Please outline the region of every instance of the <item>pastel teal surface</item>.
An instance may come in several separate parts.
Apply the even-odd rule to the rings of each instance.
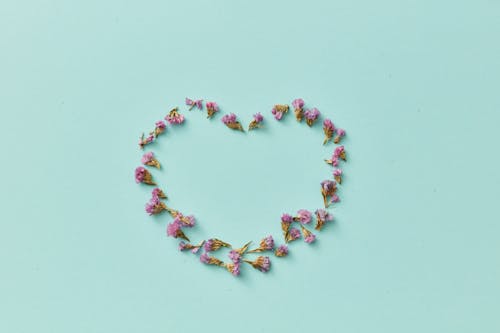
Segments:
[[[500,2],[491,0],[467,1],[96,1],[1,1],[0,6],[0,130],[3,147],[0,223],[0,332],[363,332],[500,332],[500,286],[498,202],[500,185],[498,147],[500,64]],[[199,227],[191,234],[195,240],[215,236],[239,245],[270,233],[280,240],[279,215],[302,208],[314,209],[321,205],[318,183],[332,172],[322,160],[331,154],[332,146],[323,147],[321,127],[310,128],[297,124],[290,113],[282,124],[271,119],[270,106],[301,97],[348,132],[345,142],[349,161],[344,165],[345,182],[340,191],[342,202],[333,211],[336,221],[324,229],[313,247],[301,242],[292,245],[290,258],[273,260],[272,270],[266,275],[245,266],[239,279],[222,270],[202,265],[195,255],[177,252],[177,242],[164,234],[168,217],[150,218],[143,210],[151,189],[134,183],[133,170],[140,162],[137,138],[176,105],[182,106],[185,96],[218,101],[223,112],[235,112],[246,125],[255,111],[265,114],[265,130],[244,134],[229,131],[220,121],[220,115],[210,121],[199,111],[186,112],[186,126],[171,130],[153,147],[164,167],[153,174],[167,192],[172,206],[198,217]]]

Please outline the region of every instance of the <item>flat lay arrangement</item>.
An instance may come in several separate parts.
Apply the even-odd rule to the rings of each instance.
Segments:
[[[326,223],[333,221],[333,216],[328,210],[340,201],[338,194],[338,185],[342,184],[343,171],[339,167],[341,162],[346,162],[346,152],[343,145],[338,145],[346,134],[345,130],[335,126],[331,119],[325,118],[322,123],[324,136],[322,140],[323,145],[336,144],[331,156],[324,160],[329,165],[333,167],[332,178],[323,180],[318,186],[322,199],[322,204],[312,209],[299,209],[295,214],[283,213],[279,220],[283,237],[283,244],[278,244],[270,233],[258,241],[257,245],[253,246],[251,241],[239,247],[234,246],[230,243],[216,238],[212,238],[193,242],[188,236],[188,229],[195,227],[196,221],[195,216],[185,214],[169,206],[164,202],[169,199],[166,194],[154,180],[152,168],[160,169],[161,165],[152,150],[143,153],[140,166],[135,169],[135,179],[136,183],[154,186],[150,200],[146,203],[145,211],[150,215],[166,214],[173,219],[167,226],[166,232],[167,236],[180,240],[178,247],[180,251],[189,251],[195,255],[199,254],[199,260],[204,264],[222,267],[235,276],[239,276],[241,265],[245,263],[262,272],[268,272],[271,266],[271,256],[284,257],[290,252],[289,244],[301,238],[308,244],[315,242],[317,236],[311,229],[311,225],[317,232],[321,231]],[[167,131],[167,123],[171,126],[184,125],[185,118],[178,107],[174,107],[162,120],[156,122],[153,130],[146,136],[142,134],[139,141],[139,147],[143,150],[150,147],[163,134]],[[234,113],[223,114],[220,121],[231,130],[245,132],[245,128],[249,131],[255,131],[264,126],[264,117],[260,112],[255,114],[248,126],[243,126]],[[311,128],[320,118],[322,113],[316,108],[306,108],[303,99],[297,98],[291,102],[296,120],[304,123]],[[204,103],[202,99],[195,99],[185,98],[185,105],[189,111],[206,109],[207,118],[212,119],[220,110],[219,105],[212,101]],[[271,112],[276,121],[280,121],[287,115],[290,108],[289,104],[277,104],[272,107]],[[225,261],[215,255],[222,247],[230,250]]]

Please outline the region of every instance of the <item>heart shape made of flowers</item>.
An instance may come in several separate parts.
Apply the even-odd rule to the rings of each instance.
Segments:
[[[315,219],[314,229],[320,231],[326,223],[334,219],[328,210],[334,204],[340,202],[337,193],[338,185],[342,184],[343,169],[338,168],[341,162],[346,162],[346,153],[343,145],[338,145],[334,149],[330,158],[323,160],[328,164],[334,167],[332,174],[332,179],[325,179],[320,184],[320,189],[323,207],[315,209],[314,213],[306,209],[300,209],[293,215],[285,213],[281,216],[281,230],[285,244],[277,245],[272,235],[267,235],[260,240],[257,246],[251,247],[251,241],[239,247],[233,247],[230,243],[214,238],[192,242],[187,234],[187,229],[195,227],[196,221],[193,215],[186,215],[166,204],[167,197],[163,190],[153,181],[153,175],[147,168],[161,168],[161,164],[156,158],[154,152],[150,151],[144,153],[141,159],[142,166],[137,167],[135,171],[135,179],[137,183],[154,186],[149,202],[145,206],[146,212],[150,215],[157,215],[167,213],[173,220],[167,226],[166,235],[180,240],[179,251],[189,251],[196,255],[202,250],[199,258],[202,263],[222,267],[235,276],[239,276],[241,263],[245,263],[262,272],[268,272],[271,266],[271,260],[269,256],[261,254],[270,253],[277,257],[286,257],[290,251],[287,244],[302,238],[307,243],[312,243],[316,240],[316,236],[307,226]],[[315,108],[306,109],[304,101],[299,98],[291,102],[297,122],[304,122],[311,127],[320,119],[320,111]],[[324,145],[330,143],[339,144],[346,132],[342,129],[335,127],[332,121],[327,118],[323,120]],[[139,148],[144,149],[154,143],[167,129],[167,124],[161,120],[155,123],[155,127],[146,137],[143,133],[139,141]],[[190,112],[193,108],[200,110],[206,108],[207,118],[212,119],[220,110],[217,102],[206,102],[204,107],[203,100],[194,100],[186,97],[185,103]],[[229,129],[237,131],[246,131],[234,113],[222,115],[221,120]],[[178,126],[184,123],[184,116],[176,106],[164,118],[170,126]],[[278,122],[289,113],[290,106],[286,104],[277,104],[271,109],[271,113]],[[256,113],[247,127],[248,131],[257,130],[263,126],[264,116],[260,113]],[[229,248],[228,263],[222,260],[213,254],[222,248]],[[253,254],[257,255],[252,261],[247,257]]]

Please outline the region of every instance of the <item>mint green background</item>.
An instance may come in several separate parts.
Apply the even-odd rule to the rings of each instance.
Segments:
[[[0,235],[0,332],[351,332],[499,332],[500,280],[498,139],[500,66],[500,2],[482,1],[271,1],[84,1],[1,1],[0,6],[0,131],[2,141]],[[186,126],[170,131],[154,148],[165,169],[154,173],[171,197],[170,205],[199,217],[199,228],[191,234],[194,239],[216,236],[238,245],[271,233],[279,237],[279,214],[303,208],[315,209],[321,202],[317,184],[331,172],[321,160],[331,154],[331,147],[321,147],[322,130],[298,125],[290,114],[282,124],[270,120],[270,105],[302,97],[347,130],[348,163],[335,223],[324,229],[316,245],[292,244],[290,258],[273,260],[272,271],[265,275],[246,267],[238,280],[222,270],[202,265],[193,255],[177,253],[177,242],[165,237],[166,217],[150,218],[142,211],[150,190],[133,183],[133,170],[141,159],[136,138],[187,96],[216,100],[225,111],[233,111],[246,123],[257,110],[267,116],[265,130],[244,135],[224,129],[219,116],[210,122],[196,110],[188,114]]]

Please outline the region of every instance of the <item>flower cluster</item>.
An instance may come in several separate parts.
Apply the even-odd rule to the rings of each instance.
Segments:
[[[153,152],[147,152],[142,156],[141,160],[142,164],[150,166],[153,166],[159,169],[160,169],[160,164],[158,160],[155,157]]]
[[[167,198],[163,191],[159,188],[155,188],[152,192],[152,196],[150,200],[146,205],[145,208],[146,212],[150,215],[156,215],[168,210],[168,207],[161,200],[161,199],[165,199]]]
[[[201,110],[202,110],[203,106],[202,101],[204,101],[200,99],[198,100],[193,100],[189,98],[185,98],[185,104],[189,106],[189,110],[190,110],[195,107],[196,107]]]
[[[253,120],[250,122],[248,130],[250,131],[250,130],[262,127],[261,123],[262,123],[264,118],[263,117],[261,113],[257,113],[253,115]]]
[[[161,189],[157,187],[152,190],[150,199],[145,206],[146,213],[150,215],[157,215],[165,211],[174,219],[166,227],[167,236],[181,239],[177,247],[180,251],[198,254],[202,248],[200,261],[208,265],[212,265],[224,268],[234,276],[239,276],[242,263],[246,263],[262,272],[268,272],[272,264],[269,256],[259,255],[253,258],[246,258],[257,253],[268,252],[277,257],[286,257],[290,251],[286,244],[276,246],[273,236],[269,235],[261,239],[258,246],[250,250],[251,241],[238,248],[234,248],[228,243],[216,238],[212,238],[201,241],[197,244],[191,243],[185,232],[186,228],[195,227],[196,221],[193,215],[186,215],[166,205],[164,201],[167,197]],[[333,220],[333,216],[324,208],[314,210],[314,214],[305,209],[299,209],[294,216],[285,213],[280,217],[285,244],[301,238],[307,243],[314,243],[317,236],[307,228],[315,218],[316,222],[314,229],[321,231],[326,223]],[[331,159],[324,161],[335,167],[332,172],[333,180],[327,179],[321,182],[321,192],[325,208],[328,208],[332,203],[340,201],[337,195],[337,184],[342,184],[343,171],[338,167],[341,161],[347,161],[344,146],[339,146],[334,149]],[[316,108],[305,109],[304,99],[298,98],[292,101],[295,117],[299,123],[304,119],[308,126],[312,126],[320,117],[320,111]],[[332,141],[337,145],[345,135],[345,130],[335,127],[330,119],[323,120],[324,144]],[[155,125],[155,129],[146,136],[142,135],[139,142],[140,149],[154,141],[167,129],[164,121],[158,121]],[[150,172],[142,166],[138,166],[135,171],[135,182],[150,185],[156,185]],[[221,121],[230,129],[244,131],[243,127],[233,112],[222,116]],[[178,125],[184,122],[184,116],[179,113],[179,109],[175,106],[164,119],[171,125]],[[145,152],[140,160],[143,165],[160,169],[160,163],[153,152]],[[289,105],[278,104],[273,107],[272,112],[275,119],[280,120],[289,111]],[[264,119],[261,113],[256,113],[248,126],[248,130],[260,128]],[[206,102],[207,118],[211,118],[220,110],[217,102]],[[186,97],[185,104],[191,109],[196,108],[203,110],[203,99],[193,100]],[[227,248],[229,261],[225,262],[211,254],[223,248]]]
[[[146,169],[143,167],[137,167],[135,170],[135,179],[136,183],[142,183],[150,185],[157,185],[155,184],[157,183],[153,182],[151,173]]]
[[[174,125],[178,125],[183,123],[184,121],[184,116],[178,112],[178,108],[177,107],[173,109],[172,109],[166,117],[165,115],[165,119],[169,124]]]
[[[303,115],[304,111],[303,108],[305,103],[304,103],[303,99],[299,98],[292,101],[292,105],[294,108],[294,113],[297,121],[300,122],[302,121],[304,114]]]
[[[236,130],[244,131],[242,126],[240,122],[238,121],[236,116],[234,113],[230,113],[223,116],[221,120],[227,127],[231,129]]]
[[[155,129],[151,132],[150,132],[148,136],[145,136],[143,132],[139,140],[139,147],[142,149],[147,145],[151,143],[161,134],[166,130],[166,126],[164,122],[160,120],[155,123]]]
[[[283,115],[287,113],[289,109],[289,107],[288,105],[278,104],[272,108],[271,112],[276,120],[278,120],[278,121],[282,119]]]
[[[312,215],[310,211],[303,209],[297,210],[297,215],[292,217],[292,216],[286,213],[282,215],[281,219],[281,223],[282,229],[286,243],[296,240],[301,237],[301,230],[305,241],[308,243],[312,243],[315,239],[315,235],[307,229],[304,225],[309,224],[312,220]],[[300,231],[298,228],[292,227],[292,222],[298,222],[300,226]]]
[[[217,103],[215,102],[208,102],[206,103],[207,113],[207,118],[212,118],[215,113],[219,111],[219,108]]]
[[[306,121],[307,125],[311,127],[319,117],[320,115],[320,113],[318,109],[317,108],[313,108],[305,111],[304,114]]]

